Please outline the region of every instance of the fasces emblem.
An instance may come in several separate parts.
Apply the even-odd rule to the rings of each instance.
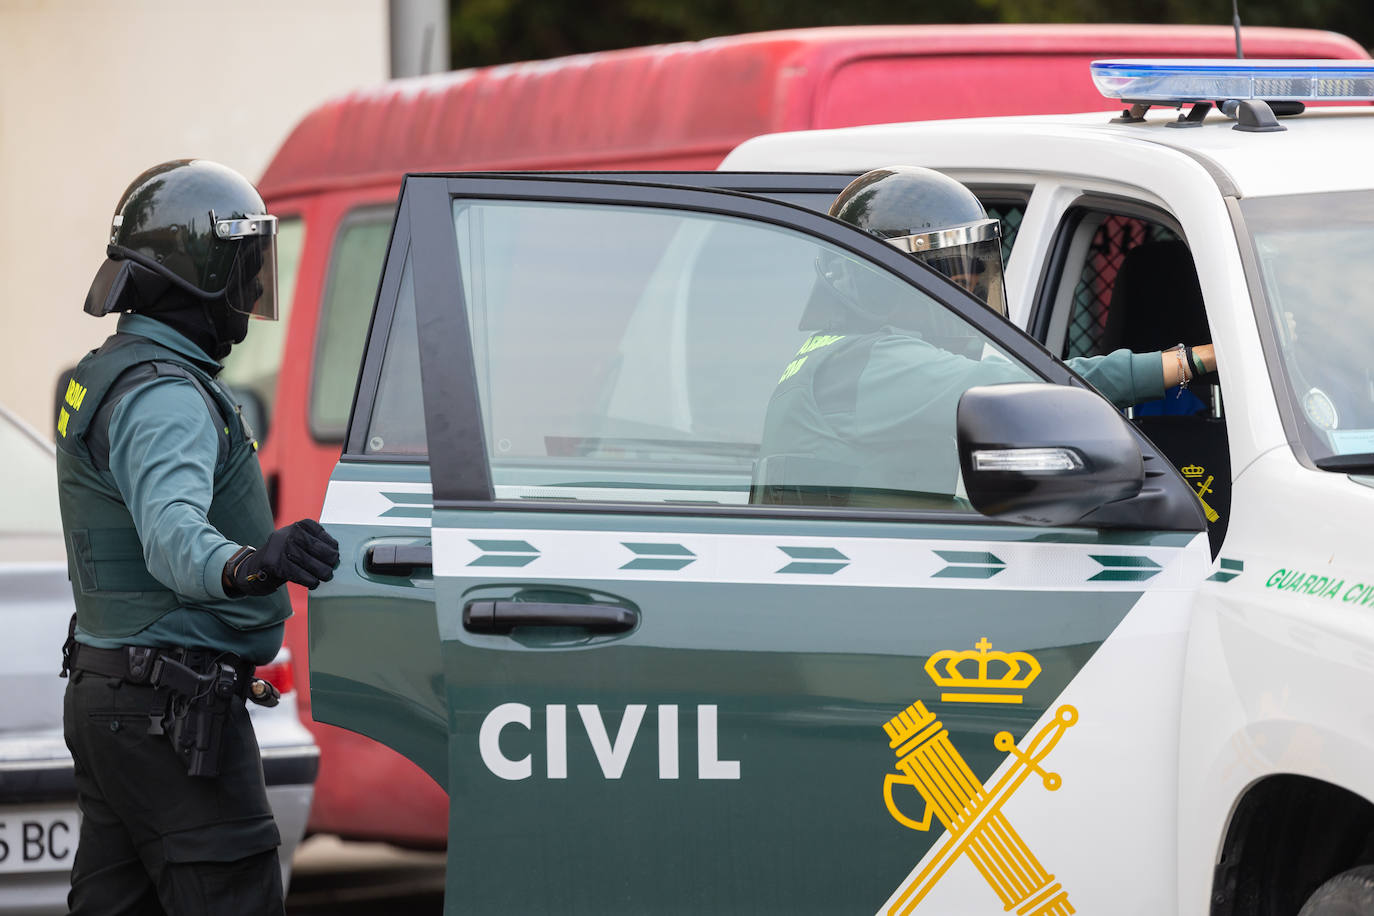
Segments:
[[[1204,467],[1195,464],[1191,464],[1180,468],[1181,472],[1193,487],[1204,510],[1205,517],[1210,524],[1218,521],[1220,517],[1218,512],[1204,498],[1213,491],[1212,485],[1215,479],[1215,475],[1209,475]]]
[[[883,792],[888,811],[897,822],[913,830],[926,831],[937,817],[947,833],[924,867],[900,886],[887,912],[892,916],[910,915],[959,857],[965,855],[997,894],[1005,911],[1014,911],[1020,916],[1066,916],[1075,912],[1066,891],[1044,867],[1001,812],[1004,805],[1032,773],[1038,774],[1045,789],[1055,791],[1063,784],[1060,775],[1045,771],[1040,764],[1079,717],[1074,706],[1061,705],[1052,719],[1031,738],[1024,749],[1018,748],[1010,732],[1002,731],[994,737],[994,746],[1014,759],[993,785],[983,787],[951,740],[941,721],[918,700],[883,725],[897,759],[894,772],[885,774]],[[1027,653],[990,652],[991,644],[983,638],[972,652],[945,651],[932,656],[925,668],[939,686],[990,691],[985,693],[944,693],[944,702],[1019,703],[1020,696],[1007,691],[1025,688],[1040,674],[1040,663]],[[893,796],[894,786],[914,787],[926,806],[919,821],[904,814]],[[976,672],[961,670],[959,662],[970,660],[976,665]]]

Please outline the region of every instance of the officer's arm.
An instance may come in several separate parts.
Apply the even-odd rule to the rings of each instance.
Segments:
[[[124,396],[110,421],[110,470],[130,512],[142,544],[145,562],[150,573],[171,590],[187,598],[204,600],[225,598],[221,570],[240,545],[223,537],[208,521],[219,443],[217,431],[202,395],[188,379],[158,378]]]
[[[1159,352],[1135,354],[1124,348],[1101,356],[1069,358],[1064,361],[1119,409],[1162,397],[1166,390],[1164,362]],[[1162,356],[1167,358],[1171,355],[1166,352]]]

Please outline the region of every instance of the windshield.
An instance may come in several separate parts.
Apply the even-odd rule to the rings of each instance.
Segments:
[[[1276,341],[1280,375],[1285,382],[1301,440],[1316,466],[1332,470],[1352,470],[1374,465],[1374,363],[1369,356],[1374,344],[1374,190],[1240,200],[1240,205],[1254,247],[1261,283]]]

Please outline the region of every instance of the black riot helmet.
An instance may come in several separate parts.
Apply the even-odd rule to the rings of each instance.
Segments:
[[[1003,316],[1007,315],[1003,278],[999,221],[988,217],[980,201],[965,185],[931,169],[908,166],[893,166],[872,170],[855,179],[837,196],[828,214],[872,233],[952,279]]]
[[[171,300],[183,308],[195,304],[223,343],[242,341],[248,317],[277,319],[275,241],[277,222],[250,181],[231,169],[208,160],[186,159],[162,163],[136,177],[116,205],[105,262],[99,270],[85,302],[86,312],[98,316],[117,311],[156,312]]]

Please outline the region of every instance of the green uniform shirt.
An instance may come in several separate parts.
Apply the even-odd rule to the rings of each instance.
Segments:
[[[158,377],[128,392],[113,411],[109,426],[109,469],[130,512],[141,542],[148,572],[186,602],[139,632],[118,640],[101,639],[77,628],[78,642],[106,648],[122,645],[193,646],[225,649],[260,663],[270,660],[281,646],[285,624],[248,631],[236,629],[195,605],[197,601],[225,599],[220,575],[226,562],[240,545],[223,537],[207,520],[219,453],[219,435],[204,398],[191,380],[177,377]],[[173,328],[146,316],[129,313],[120,317],[118,331],[140,335],[217,372],[221,366]]]
[[[993,354],[977,361],[936,347],[919,336],[887,331],[860,335],[815,335],[805,344],[780,381],[767,410],[755,483],[765,488],[800,488],[823,502],[838,499],[874,505],[921,505],[938,508],[961,507],[955,493],[958,470],[955,424],[959,397],[970,387],[1034,380],[1027,369]],[[1134,354],[1124,349],[1102,356],[1066,360],[1069,365],[1119,408],[1162,396],[1165,390],[1160,354]]]

